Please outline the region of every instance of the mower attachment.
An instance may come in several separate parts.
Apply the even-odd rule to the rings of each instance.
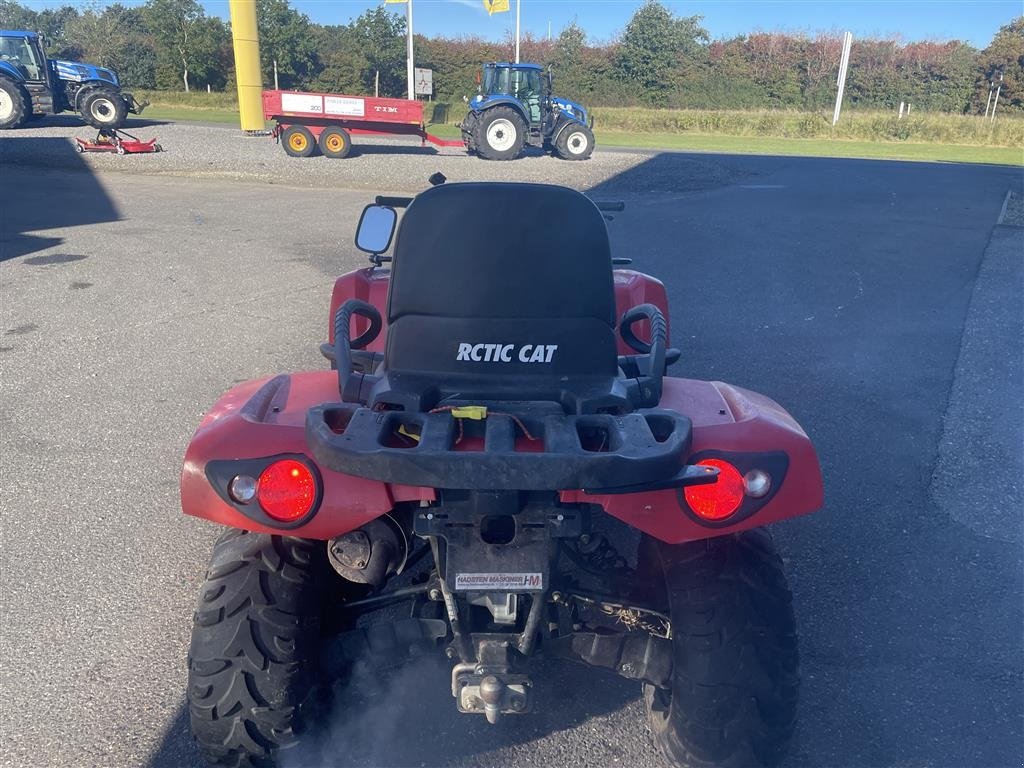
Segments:
[[[148,141],[143,141],[137,137],[124,131],[116,129],[100,129],[97,134],[96,139],[92,141],[75,137],[76,149],[79,153],[92,152],[110,152],[120,155],[142,153],[151,153],[163,151],[161,145],[157,143],[155,138]]]

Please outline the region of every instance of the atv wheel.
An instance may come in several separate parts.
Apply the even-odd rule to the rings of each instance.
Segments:
[[[289,156],[303,158],[312,156],[317,148],[317,144],[312,134],[306,127],[299,125],[291,125],[282,133],[282,145]]]
[[[333,126],[329,126],[323,130],[318,140],[318,146],[323,155],[329,158],[342,159],[346,157],[350,154],[352,145],[350,136],[344,129]]]
[[[201,752],[211,764],[227,766],[274,765],[280,752],[294,752],[316,698],[320,633],[321,587],[325,578],[325,551],[323,542],[231,530],[221,537],[214,550],[195,615],[189,658],[188,702],[192,730]]]
[[[521,116],[511,107],[495,107],[478,117],[475,142],[479,156],[491,160],[510,160],[520,156],[525,142],[525,125]]]
[[[589,158],[594,150],[595,140],[592,131],[586,125],[574,125],[564,129],[557,139],[556,148],[559,157],[566,160],[585,160]]]
[[[27,121],[30,111],[30,97],[22,85],[6,78],[0,78],[0,129],[15,129],[20,127]]]
[[[86,123],[98,129],[116,129],[123,126],[127,118],[128,108],[126,103],[118,91],[107,88],[97,88],[88,92],[81,100],[81,115]]]
[[[655,742],[672,762],[689,767],[772,765],[783,756],[794,730],[799,683],[797,638],[790,594],[779,557],[766,530],[751,531],[677,546],[657,545],[666,581],[673,636],[674,663],[670,690],[645,685],[645,698]]]

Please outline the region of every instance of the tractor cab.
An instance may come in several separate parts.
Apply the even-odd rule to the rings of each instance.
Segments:
[[[481,79],[480,96],[483,100],[492,97],[509,96],[520,102],[525,108],[531,127],[539,126],[544,115],[543,105],[550,95],[550,84],[547,77],[543,74],[540,66],[535,64],[491,63],[484,65]]]
[[[46,60],[41,48],[39,35],[26,31],[6,33],[0,37],[0,69],[13,70],[24,80],[30,82],[37,82],[46,80]]]

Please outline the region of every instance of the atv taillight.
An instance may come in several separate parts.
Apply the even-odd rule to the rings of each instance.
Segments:
[[[724,520],[737,512],[744,501],[745,493],[744,479],[737,468],[725,460],[709,458],[698,461],[697,465],[717,468],[719,472],[716,482],[710,484],[687,486],[684,490],[686,502],[696,515],[706,520],[716,522]]]
[[[307,515],[312,509],[316,501],[317,493],[316,481],[311,470],[303,463],[293,459],[284,459],[275,462],[266,467],[260,475],[257,486],[257,499],[264,512],[273,519],[282,522],[293,522]]]

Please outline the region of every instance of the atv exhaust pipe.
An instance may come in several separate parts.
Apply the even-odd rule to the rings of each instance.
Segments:
[[[370,585],[375,588],[380,587],[388,577],[400,573],[405,563],[408,552],[408,541],[400,526],[389,515],[374,520],[360,528],[331,539],[327,547],[329,561],[336,572],[345,579],[351,582]]]

